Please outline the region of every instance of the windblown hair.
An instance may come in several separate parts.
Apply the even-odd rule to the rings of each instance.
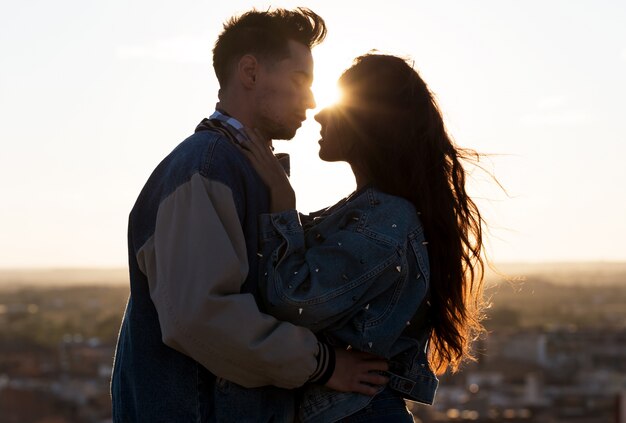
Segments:
[[[436,372],[441,373],[449,367],[454,373],[464,359],[472,359],[471,344],[484,330],[482,323],[484,305],[482,289],[484,272],[481,213],[465,190],[466,174],[462,160],[478,161],[479,155],[473,151],[457,147],[447,132],[435,98],[417,72],[401,58],[386,55],[368,54],[356,59],[354,65],[342,74],[339,83],[345,94],[339,119],[346,120],[339,126],[348,130],[342,135],[353,138],[350,164],[358,167],[375,186],[385,192],[406,198],[414,204],[424,227],[428,248],[430,267],[430,298],[429,323],[432,328],[429,344],[429,362]]]
[[[292,40],[301,43],[310,49],[323,41],[326,36],[327,30],[324,20],[308,8],[298,8],[294,10],[278,9],[262,12],[253,10],[228,20],[224,25],[223,30],[216,41],[213,51],[213,64],[216,75],[221,87],[227,84],[233,67],[244,54],[253,54],[260,60],[269,60],[278,61],[289,57],[288,41]]]

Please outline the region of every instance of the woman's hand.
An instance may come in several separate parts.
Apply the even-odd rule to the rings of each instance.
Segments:
[[[355,351],[348,351],[336,348],[336,362],[335,369],[331,377],[325,386],[337,391],[348,392],[354,392],[372,396],[378,392],[380,386],[386,385],[389,382],[389,378],[378,373],[388,371],[388,364],[384,359],[365,352]]]
[[[250,141],[242,144],[240,144],[241,150],[247,157],[254,168],[270,190],[271,198],[271,212],[278,212],[291,209],[295,209],[295,194],[291,186],[288,178],[283,168],[273,153],[271,149],[269,140],[261,134],[258,130],[245,129]]]

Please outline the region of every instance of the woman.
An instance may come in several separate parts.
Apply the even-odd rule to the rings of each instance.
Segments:
[[[299,419],[303,421],[362,421],[409,422],[413,419],[405,407],[403,397],[431,404],[437,384],[434,373],[450,368],[455,371],[462,360],[470,357],[470,343],[482,330],[481,319],[483,270],[481,216],[465,189],[465,172],[460,161],[476,155],[454,145],[445,129],[440,112],[431,93],[416,71],[400,58],[383,55],[366,55],[356,59],[355,64],[343,73],[339,81],[345,97],[337,105],[323,110],[314,118],[321,124],[320,157],[326,161],[346,161],[351,165],[357,184],[355,192],[334,206],[308,216],[299,216],[295,210],[295,196],[283,171],[259,133],[251,134],[252,141],[244,151],[271,190],[272,214],[261,216],[261,252],[263,256],[261,293],[266,311],[283,320],[309,327],[334,346],[355,349],[382,356],[390,360],[389,383],[373,398],[358,394],[338,392],[318,386],[304,388],[300,402]]]

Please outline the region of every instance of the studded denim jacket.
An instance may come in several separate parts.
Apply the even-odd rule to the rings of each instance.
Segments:
[[[259,292],[263,309],[276,318],[309,328],[332,345],[374,353],[390,360],[389,386],[405,398],[432,405],[438,382],[426,361],[427,340],[430,330],[424,310],[430,277],[427,244],[417,212],[411,203],[402,198],[386,194],[372,187],[366,187],[333,207],[309,216],[300,215],[294,210],[260,216],[260,239]],[[305,422],[329,422],[343,418],[367,406],[372,397],[353,393],[340,393],[315,384],[303,388],[298,413],[299,420]]]

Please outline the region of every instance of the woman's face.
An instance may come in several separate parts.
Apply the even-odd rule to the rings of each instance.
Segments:
[[[341,113],[341,106],[340,104],[325,108],[315,115],[315,120],[319,122],[321,126],[321,138],[319,142],[320,147],[319,156],[322,160],[330,162],[341,161],[349,161],[349,153],[352,148],[351,142],[346,135],[346,116]]]

